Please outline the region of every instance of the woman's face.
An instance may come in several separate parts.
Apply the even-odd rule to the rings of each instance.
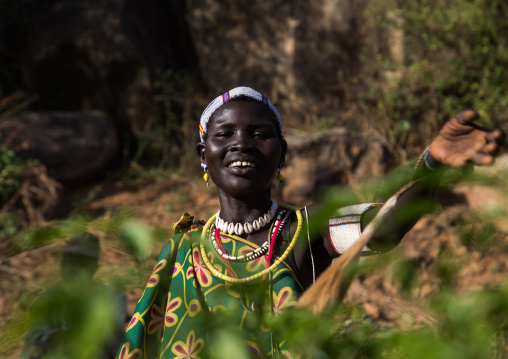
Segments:
[[[276,128],[269,109],[260,103],[250,102],[232,101],[225,104],[216,111],[210,120],[205,143],[198,143],[197,147],[202,163],[206,164],[211,178],[218,188],[228,194],[239,196],[243,196],[255,194],[270,190],[272,181],[277,171],[280,162],[286,151],[286,142],[278,137]]]

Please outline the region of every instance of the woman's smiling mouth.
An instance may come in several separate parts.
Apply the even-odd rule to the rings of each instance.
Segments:
[[[228,167],[243,168],[247,167],[251,168],[255,168],[257,167],[254,163],[246,161],[232,161],[228,166]]]

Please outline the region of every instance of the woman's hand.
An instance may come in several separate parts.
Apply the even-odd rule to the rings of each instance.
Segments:
[[[465,110],[458,113],[444,125],[439,134],[431,144],[430,151],[430,156],[436,161],[442,164],[460,168],[469,163],[484,165],[492,163],[494,159],[493,154],[498,151],[505,138],[504,132],[498,129],[494,130],[490,130],[476,125],[473,121],[480,117],[474,110]]]

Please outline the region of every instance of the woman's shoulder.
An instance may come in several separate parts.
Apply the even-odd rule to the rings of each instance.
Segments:
[[[181,233],[186,233],[184,232],[192,231],[201,230],[208,221],[205,219],[197,219],[193,216],[190,215],[186,212],[184,212],[178,221],[172,225],[172,231],[175,236]]]

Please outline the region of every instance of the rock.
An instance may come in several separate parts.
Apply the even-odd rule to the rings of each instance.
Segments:
[[[214,92],[210,95],[217,95],[221,92],[240,85],[252,86],[262,92],[281,108],[282,112],[289,118],[301,119],[310,112],[328,116],[345,115],[345,103],[347,96],[345,85],[360,65],[359,57],[364,35],[361,30],[365,1],[335,0],[324,0],[301,2],[274,1],[198,0],[189,2],[189,13],[187,18],[199,61],[199,68],[206,86]]]
[[[3,45],[0,58],[8,62],[0,70],[1,90],[5,95],[17,90],[39,97],[30,109],[38,111],[69,111],[100,110],[105,112],[115,121],[120,141],[126,141],[131,155],[136,152],[134,136],[144,135],[158,125],[168,129],[162,144],[164,154],[181,155],[183,145],[192,137],[187,129],[192,127],[197,134],[195,104],[202,111],[210,100],[222,91],[241,85],[251,86],[263,92],[279,107],[287,120],[297,124],[325,118],[357,128],[366,121],[350,100],[356,95],[351,80],[361,68],[360,53],[366,39],[365,1],[337,0],[319,0],[311,2],[210,0],[141,2],[130,0],[86,0],[42,2],[35,0],[10,1],[0,13],[0,41]],[[377,36],[381,32],[377,28],[369,32]]]
[[[3,78],[4,72],[0,71],[0,81],[3,91],[24,89],[29,93],[37,94],[39,98],[32,108],[38,111],[69,111],[100,110],[106,112],[116,123],[122,142],[129,133],[136,135],[145,131],[154,123],[163,110],[161,105],[154,102],[154,97],[159,91],[156,84],[161,81],[165,72],[170,69],[174,73],[186,71],[192,72],[196,62],[184,17],[186,2],[160,1],[146,3],[129,0],[86,0],[41,2],[36,0],[28,0],[22,3],[12,2],[6,5],[6,10],[0,17],[2,24],[0,34],[0,42],[5,44],[5,50],[16,62],[11,67],[21,70],[23,76]]]
[[[379,138],[366,137],[358,133],[350,131],[344,128],[334,128],[329,131],[307,135],[285,135],[288,143],[288,150],[286,158],[286,165],[282,172],[287,185],[282,189],[282,201],[290,203],[308,203],[315,200],[321,186],[332,185],[353,185],[367,180],[373,177],[382,175],[395,165],[395,160],[391,155],[387,148]]]
[[[60,181],[73,181],[84,180],[101,174],[111,163],[118,151],[118,138],[113,121],[104,113],[95,111],[87,112],[55,112],[41,113],[29,112],[19,113],[0,118],[0,131],[2,141],[15,151],[17,155],[27,158],[38,159],[46,166],[50,175]]]

